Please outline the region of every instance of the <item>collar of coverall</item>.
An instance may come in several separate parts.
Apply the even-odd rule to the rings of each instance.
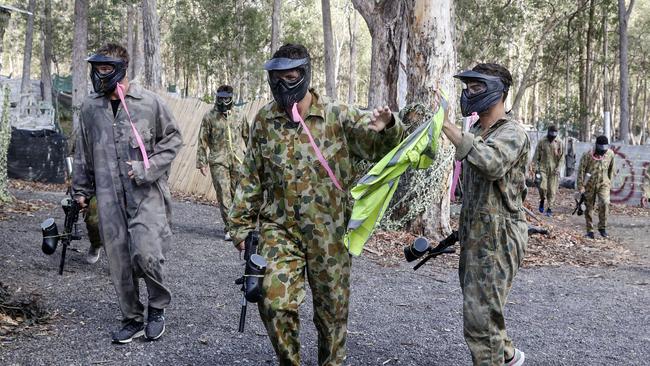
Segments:
[[[143,98],[142,93],[142,89],[140,85],[136,82],[129,82],[129,86],[126,95],[136,99],[141,99]],[[96,99],[97,99],[101,97],[104,97],[104,94],[102,94],[94,93],[90,95]]]
[[[312,88],[310,88],[309,91],[312,95],[312,99],[309,111],[306,119],[311,116],[315,116],[323,119],[325,118],[324,111],[324,105],[325,103],[322,97]],[[269,118],[284,118],[289,120],[289,117],[285,111],[281,110],[277,103],[273,103],[270,113]]]

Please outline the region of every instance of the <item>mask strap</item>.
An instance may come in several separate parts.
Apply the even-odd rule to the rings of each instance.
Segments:
[[[148,156],[143,142],[141,137],[132,121],[129,111],[125,102],[124,93],[124,87],[121,83],[117,83],[116,87],[118,95],[126,113],[127,113],[131,127],[143,157],[145,169],[149,169],[150,166]]]
[[[294,103],[292,109],[292,115],[294,122],[297,121],[300,123],[307,135],[311,145],[315,152],[318,159],[321,164],[325,169],[328,175],[338,190],[344,191],[329,165],[323,156],[320,150],[316,144],[313,138],[309,129],[300,115],[297,108],[297,103]]]

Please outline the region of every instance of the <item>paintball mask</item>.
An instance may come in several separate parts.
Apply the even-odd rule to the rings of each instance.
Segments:
[[[128,64],[124,60],[100,54],[95,54],[90,57],[87,60],[91,65],[90,77],[92,82],[94,91],[99,94],[106,95],[110,94],[115,90],[117,83],[125,78]],[[98,67],[104,65],[112,66],[112,70],[108,72],[99,72]]]
[[[551,126],[548,128],[547,135],[547,139],[551,142],[555,140],[558,134],[557,128],[555,126]]]
[[[282,110],[288,111],[293,105],[303,99],[309,89],[311,77],[311,72],[310,59],[307,57],[301,59],[279,58],[274,58],[268,61],[264,64],[264,68],[268,73],[268,81],[274,98]],[[279,71],[291,70],[296,69],[300,74],[294,81],[279,77]]]
[[[609,148],[608,139],[606,136],[602,135],[596,138],[596,143],[594,153],[599,156],[603,156],[607,151]]]
[[[463,82],[463,89],[460,100],[461,112],[464,117],[468,117],[474,112],[480,114],[486,111],[492,106],[497,103],[508,90],[508,86],[504,85],[500,77],[483,74],[475,71],[465,71],[453,76]]]
[[[232,108],[233,102],[233,94],[232,92],[224,91],[218,91],[216,97],[216,104],[217,108],[220,112],[225,113]]]

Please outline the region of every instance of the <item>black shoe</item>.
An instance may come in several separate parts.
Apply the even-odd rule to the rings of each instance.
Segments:
[[[148,314],[147,323],[145,331],[145,337],[149,340],[156,340],[162,336],[165,330],[164,309],[157,309],[149,306],[148,310]]]
[[[548,209],[547,207],[545,215],[548,217],[552,217],[552,211],[549,207]]]
[[[586,237],[591,238],[589,239],[593,239],[595,238],[594,233],[590,231],[591,232],[587,232]]]
[[[129,343],[135,338],[140,337],[144,335],[144,323],[132,320],[127,323],[118,331],[112,333],[112,343],[124,344]]]
[[[599,229],[599,234],[600,232],[601,237],[606,238],[610,237],[609,236],[605,229]]]
[[[540,213],[544,213],[544,200],[540,200],[539,208],[538,209]]]

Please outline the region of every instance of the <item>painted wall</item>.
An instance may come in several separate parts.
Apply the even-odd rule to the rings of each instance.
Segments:
[[[642,183],[643,173],[650,165],[650,145],[624,145],[613,143],[610,146],[616,156],[615,161],[615,168],[616,170],[611,189],[611,202],[616,203],[621,203],[629,205],[639,205],[642,193]],[[576,157],[576,162],[575,171],[577,172],[582,154],[593,148],[594,143],[574,142]],[[537,133],[533,131],[528,133],[531,139],[531,148],[530,159],[532,159],[537,143]],[[546,131],[540,132],[538,137],[545,138]],[[575,172],[572,177],[567,177],[575,179]],[[564,177],[564,170],[560,173]]]

